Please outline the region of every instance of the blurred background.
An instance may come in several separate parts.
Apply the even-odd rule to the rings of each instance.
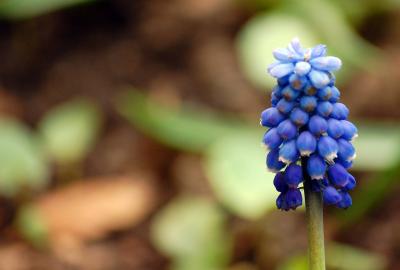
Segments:
[[[265,170],[265,149],[260,146],[264,129],[258,126],[260,112],[270,105],[269,96],[274,81],[264,71],[272,60],[271,50],[285,46],[295,35],[308,47],[322,42],[328,45],[328,53],[342,58],[344,68],[336,75],[343,102],[351,109],[350,119],[358,124],[360,137],[355,141],[358,157],[352,170],[358,181],[358,188],[352,192],[354,206],[347,211],[325,208],[325,229],[328,270],[369,270],[400,269],[400,181],[400,0],[313,0],[303,1],[251,0],[135,0],[1,0],[0,8],[0,269],[13,270],[47,269],[222,270],[307,270],[307,247],[304,209],[288,213],[275,210],[276,193],[272,184],[273,175]]]

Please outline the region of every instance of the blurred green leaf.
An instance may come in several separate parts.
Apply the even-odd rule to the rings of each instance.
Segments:
[[[310,0],[306,1],[286,0],[281,11],[286,11],[287,13],[302,19],[307,26],[318,34],[322,41],[328,45],[329,50],[329,54],[338,56],[344,59],[345,64],[342,68],[348,69],[351,67],[346,64],[347,63],[364,69],[372,66],[367,64],[372,58],[378,54],[378,50],[368,42],[361,38],[346,20],[346,19],[340,10],[332,1],[322,0]],[[345,72],[341,72],[341,74],[347,73],[345,69]]]
[[[27,127],[16,121],[11,119],[0,119],[0,194],[6,196],[13,196],[22,188],[26,187],[34,189],[38,189],[42,187],[47,183],[48,175],[48,170],[47,163],[43,154],[41,151],[36,138]]]
[[[82,100],[75,100],[59,105],[48,112],[40,122],[39,129],[43,142],[45,148],[52,158],[61,164],[67,164],[77,162],[83,159],[91,149],[97,138],[101,121],[101,115],[97,107],[88,101]]]
[[[91,2],[96,0],[2,0],[0,3],[0,16],[11,19],[19,19],[28,18],[36,16],[60,9],[80,4],[87,2]]]
[[[42,247],[46,246],[48,234],[46,226],[41,216],[37,209],[30,205],[24,205],[19,211],[16,220],[16,225],[20,233],[29,241],[36,247]]]
[[[215,203],[204,198],[186,197],[182,197],[176,199],[168,204],[154,219],[151,234],[153,242],[159,250],[168,256],[173,259],[173,269],[198,270],[213,270],[224,269],[229,259],[230,249],[231,244],[225,229],[225,217]]]
[[[274,79],[266,73],[266,69],[274,60],[272,54],[273,50],[280,47],[284,47],[295,37],[299,37],[304,46],[312,46],[316,44],[318,40],[317,35],[314,30],[306,25],[302,19],[297,18],[286,12],[267,12],[258,15],[249,20],[241,29],[236,41],[238,56],[240,65],[244,73],[250,81],[261,89],[270,88],[275,84]]]
[[[400,126],[394,124],[374,123],[367,123],[363,124],[357,124],[359,131],[359,137],[354,140],[354,144],[357,153],[357,157],[354,163],[354,169],[363,170],[384,170],[392,167],[399,163],[400,159]]]
[[[370,252],[354,247],[347,245],[332,242],[328,244],[326,251],[326,263],[327,269],[344,270],[381,270],[386,269],[386,262],[384,258],[377,254]],[[290,258],[281,265],[277,270],[305,270],[309,269],[308,264],[307,255],[297,255]]]
[[[225,134],[233,132],[238,128],[242,128],[244,125],[231,119],[223,117],[217,117],[216,115],[201,109],[196,110],[186,107],[175,110],[151,100],[138,91],[133,89],[121,95],[117,101],[117,108],[119,112],[141,130],[156,139],[165,144],[175,148],[187,151],[199,152],[204,151],[207,146]]]
[[[385,199],[387,199],[389,194],[394,191],[394,187],[398,186],[398,180],[400,176],[400,162],[395,167],[387,169],[381,172],[369,179],[359,179],[359,181],[368,180],[368,183],[361,186],[354,192],[353,199],[353,204],[350,208],[345,211],[338,211],[337,214],[340,219],[341,219],[342,223],[341,225],[345,227],[355,223],[364,217],[367,212],[371,210],[381,206]]]
[[[206,157],[205,169],[212,187],[216,195],[221,202],[233,212],[243,217],[255,219],[261,217],[268,210],[275,207],[275,200],[278,195],[274,188],[273,183],[274,174],[266,170],[265,159],[266,151],[259,142],[261,137],[262,131],[257,132],[237,132],[219,139],[208,151]]]

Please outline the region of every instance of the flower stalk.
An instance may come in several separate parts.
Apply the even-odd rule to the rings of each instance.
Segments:
[[[324,239],[323,216],[323,207],[322,192],[312,192],[311,185],[311,179],[306,170],[305,170],[307,162],[307,158],[302,158],[302,163],[304,179],[304,191],[305,197],[306,213],[308,236],[308,252],[309,270],[325,270],[325,258]]]

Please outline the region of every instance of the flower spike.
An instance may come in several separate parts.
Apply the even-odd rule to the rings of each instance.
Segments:
[[[271,98],[272,107],[262,111],[260,124],[268,129],[263,138],[263,142],[269,150],[267,157],[267,167],[276,174],[274,181],[274,186],[280,194],[276,200],[277,208],[286,211],[295,209],[303,203],[302,194],[300,188],[307,175],[311,182],[312,192],[321,192],[324,203],[345,209],[351,206],[352,202],[349,192],[355,188],[356,179],[346,171],[352,166],[356,153],[351,141],[357,137],[357,127],[348,120],[349,110],[344,104],[339,102],[340,96],[340,91],[335,85],[335,77],[333,72],[339,70],[343,63],[339,58],[327,55],[327,49],[325,45],[319,44],[312,48],[306,48],[302,47],[298,38],[294,38],[286,48],[279,48],[273,51],[273,55],[276,61],[267,68],[268,73],[277,79],[277,84],[272,91]]]

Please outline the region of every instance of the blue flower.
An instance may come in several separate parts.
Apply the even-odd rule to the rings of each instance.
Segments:
[[[268,72],[278,80],[271,94],[271,101],[272,107],[261,112],[260,124],[270,129],[264,134],[263,142],[269,150],[266,160],[267,168],[276,173],[273,183],[279,194],[276,201],[277,207],[286,211],[297,208],[303,201],[299,186],[307,177],[302,173],[307,173],[311,179],[311,191],[316,192],[321,192],[325,204],[334,205],[340,208],[349,208],[352,203],[351,197],[348,192],[354,189],[356,185],[356,179],[346,171],[352,166],[355,155],[355,150],[351,142],[357,135],[357,128],[348,120],[349,110],[343,103],[339,103],[340,91],[335,85],[336,80],[333,72],[339,69],[343,63],[338,57],[328,56],[326,46],[321,44],[311,48],[302,48],[299,39],[295,38],[286,48],[280,48],[273,51],[273,55],[276,61],[267,68]]]
[[[333,105],[328,101],[321,101],[323,102],[319,102],[317,106],[317,113],[323,117],[327,118],[332,112],[333,108]]]
[[[322,88],[328,85],[330,81],[330,78],[327,72],[316,70],[312,70],[308,75],[309,78],[313,86],[319,89],[320,88]]]
[[[311,131],[314,135],[319,136],[327,132],[328,125],[326,120],[322,117],[318,115],[313,115],[310,119],[308,125],[309,131]]]
[[[327,87],[324,88],[319,90],[317,94],[319,99],[326,101],[329,101],[331,99],[332,95],[332,87],[327,86]]]
[[[312,67],[320,70],[329,71],[333,71],[337,70],[341,67],[342,63],[340,59],[336,57],[328,56],[326,57],[318,57],[310,60],[310,65],[311,63]]]
[[[283,172],[279,172],[275,175],[274,180],[274,185],[277,191],[280,192],[286,192],[288,188],[288,185],[286,183],[285,176]]]
[[[298,150],[296,146],[296,140],[291,140],[283,143],[283,144],[279,151],[279,161],[284,162],[282,163],[289,164],[294,162],[299,159],[299,154]]]
[[[296,137],[297,132],[297,128],[293,122],[289,119],[286,119],[279,124],[277,128],[277,132],[283,140],[290,140]]]
[[[333,109],[331,115],[331,116],[336,119],[343,120],[347,119],[349,112],[348,108],[342,103],[336,103],[333,105]]]
[[[276,108],[272,107],[265,110],[261,113],[261,118],[260,123],[262,126],[269,127],[274,127],[276,126],[285,119],[285,116],[279,112]]]
[[[263,139],[263,142],[269,150],[275,149],[279,147],[282,144],[283,140],[277,131],[277,128],[272,128],[266,132]]]
[[[356,154],[355,153],[355,149],[351,143],[343,139],[340,139],[336,142],[338,142],[338,157],[343,160],[350,162],[351,161],[355,158]]]
[[[283,168],[285,167],[285,163],[281,162],[279,159],[279,149],[272,149],[267,155],[266,164],[268,169],[272,172],[278,172]]]
[[[309,113],[314,111],[317,106],[317,101],[318,101],[316,97],[312,96],[304,96],[300,98],[300,107],[305,111]]]
[[[291,101],[295,100],[300,94],[300,92],[296,90],[292,89],[292,87],[291,86],[287,86],[281,90],[281,94],[286,100]]]
[[[339,193],[341,197],[341,200],[336,204],[338,208],[346,209],[352,205],[352,199],[348,192],[342,191],[339,192]]]
[[[349,175],[345,168],[341,165],[337,163],[330,166],[329,165],[328,171],[328,175],[330,182],[334,185],[338,187],[344,187],[349,181]]]
[[[338,191],[333,187],[331,186],[327,186],[323,191],[323,199],[325,204],[331,205],[336,204],[340,202],[342,198]]]
[[[286,100],[285,98],[281,98],[278,102],[276,106],[276,107],[282,114],[286,114],[290,112],[294,107],[296,104],[295,102]]]
[[[343,131],[344,131],[342,137],[344,139],[350,141],[357,137],[358,135],[358,131],[355,125],[350,122],[346,120],[342,120],[341,123],[342,123]]]
[[[293,210],[302,205],[302,195],[298,188],[290,188],[289,189],[286,193],[286,204],[288,208],[293,209]]]
[[[302,126],[308,123],[309,117],[308,113],[305,112],[301,109],[297,107],[292,110],[290,116],[291,121],[297,125],[298,126]]]
[[[303,175],[301,166],[298,165],[294,163],[292,163],[286,167],[284,174],[286,184],[291,188],[297,188],[299,184],[303,181]]]
[[[296,143],[297,148],[300,152],[301,156],[308,156],[313,153],[316,149],[317,145],[317,141],[315,137],[308,131],[303,131],[298,137]]]
[[[294,69],[295,74],[299,76],[304,76],[308,74],[311,69],[311,65],[309,63],[304,61],[299,61],[301,62],[297,62]]]
[[[327,132],[329,136],[336,139],[340,138],[343,134],[344,133],[344,129],[342,124],[339,120],[331,118],[332,119],[327,120],[328,126]]]
[[[316,180],[325,178],[324,177],[326,172],[327,165],[322,157],[317,154],[314,154],[310,156],[307,163],[307,171],[311,178],[312,179],[316,179]]]
[[[332,163],[333,161],[337,156],[338,149],[338,145],[336,141],[330,137],[328,136],[323,136],[319,139],[318,144],[318,151],[319,155],[325,159],[328,163]]]

